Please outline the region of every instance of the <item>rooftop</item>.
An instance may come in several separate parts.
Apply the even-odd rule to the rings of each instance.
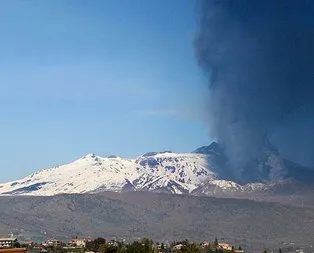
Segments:
[[[15,237],[0,237],[0,241],[14,241],[18,239]]]

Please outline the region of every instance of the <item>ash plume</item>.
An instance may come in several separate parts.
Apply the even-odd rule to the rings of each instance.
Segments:
[[[288,158],[307,166],[314,166],[314,14],[314,1],[308,0],[204,0],[199,3],[200,28],[195,43],[196,54],[199,65],[208,75],[210,92],[208,102],[208,106],[211,134],[219,140],[225,147],[230,160],[235,168],[240,169],[261,152],[269,141],[277,147],[280,153]]]

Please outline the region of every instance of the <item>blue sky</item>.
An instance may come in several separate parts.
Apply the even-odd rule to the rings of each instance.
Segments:
[[[1,117],[0,132],[0,162],[1,182],[17,179],[36,170],[72,161],[88,153],[95,153],[99,155],[117,155],[125,157],[135,157],[145,152],[169,149],[179,152],[191,151],[199,146],[208,144],[210,140],[204,117],[206,87],[203,74],[198,67],[194,56],[193,41],[197,28],[197,21],[194,2],[190,0],[102,0],[84,1],[77,0],[31,1],[3,0],[0,4],[0,65],[1,69],[0,82],[0,113]]]

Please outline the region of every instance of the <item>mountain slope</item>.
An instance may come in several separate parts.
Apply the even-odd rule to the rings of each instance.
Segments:
[[[223,238],[229,242],[239,244],[250,252],[254,245],[259,253],[262,248],[274,246],[278,249],[281,242],[313,243],[314,223],[314,214],[313,209],[296,207],[272,203],[258,202],[246,200],[223,199],[198,197],[182,195],[157,194],[145,192],[135,192],[123,193],[106,192],[99,194],[76,194],[52,196],[0,196],[0,233],[6,233],[10,231],[22,238],[41,241],[51,237],[67,241],[73,236],[102,236],[107,238],[114,237],[132,240],[142,237],[149,237],[155,240],[169,241],[187,238],[198,241],[206,239]]]
[[[52,195],[64,193],[87,193],[105,191],[139,191],[143,190],[152,191],[176,193],[189,193],[205,180],[216,178],[216,174],[212,171],[208,169],[206,155],[196,154],[155,153],[150,153],[133,160],[124,159],[117,157],[112,157],[104,158],[90,154],[80,159],[69,164],[39,171],[31,175],[20,180],[0,185],[0,193],[8,195]]]
[[[260,193],[278,191],[284,191],[290,184],[294,185],[298,182],[314,182],[314,172],[284,159],[279,156],[278,152],[271,147],[265,147],[264,151],[245,168],[243,168],[241,177],[236,176],[233,167],[229,164],[223,148],[214,142],[210,145],[198,149],[191,153],[180,154],[169,152],[153,152],[147,153],[135,159],[125,159],[114,156],[104,158],[91,154],[85,156],[71,163],[64,165],[39,171],[20,180],[0,185],[0,195],[38,195],[47,196],[59,194],[88,193],[97,193],[105,191],[123,192],[134,191],[142,191],[217,196],[232,196],[242,194]]]

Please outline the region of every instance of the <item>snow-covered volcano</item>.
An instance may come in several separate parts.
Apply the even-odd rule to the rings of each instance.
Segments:
[[[206,155],[189,153],[187,154],[180,154],[165,152],[160,153],[148,153],[135,159],[125,159],[114,156],[104,158],[93,154],[89,154],[71,163],[57,167],[41,170],[20,180],[0,185],[0,194],[29,195],[53,195],[63,193],[87,193],[103,191],[138,191],[142,190],[153,191],[165,191],[175,193],[187,193],[193,190],[204,181],[210,179],[216,179],[217,175],[208,165]]]
[[[235,192],[251,191],[265,189],[268,182],[280,181],[289,178],[290,167],[286,165],[286,161],[280,158],[278,154],[270,152],[263,156],[261,160],[258,160],[256,166],[260,166],[261,175],[263,175],[259,181],[246,182],[241,184],[233,176],[222,150],[217,143],[212,143],[211,145],[200,148],[191,153],[185,153],[181,154],[169,152],[151,152],[143,155],[135,159],[125,159],[114,156],[104,158],[93,154],[89,154],[69,164],[41,170],[31,175],[19,180],[3,184],[0,184],[0,194],[5,195],[48,195],[80,193],[93,193],[105,191],[144,191],[163,192],[179,194],[203,194],[212,195],[210,191]]]

